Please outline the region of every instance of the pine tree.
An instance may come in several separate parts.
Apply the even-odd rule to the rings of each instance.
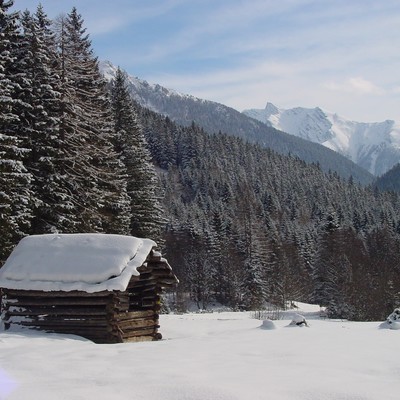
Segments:
[[[127,175],[127,192],[130,198],[130,212],[131,218],[129,231],[132,235],[142,237],[149,237],[159,241],[161,237],[161,229],[163,224],[162,213],[159,201],[159,184],[154,168],[151,163],[150,156],[142,130],[138,122],[136,112],[127,88],[126,75],[118,68],[115,79],[112,84],[112,106],[114,118],[115,139],[114,144],[117,155],[124,165]]]
[[[105,82],[99,71],[97,58],[93,54],[90,41],[83,24],[83,20],[74,7],[69,15],[58,20],[58,43],[60,55],[60,75],[62,83],[62,114],[60,128],[60,136],[65,156],[64,168],[69,180],[66,184],[73,196],[76,231],[103,231],[111,233],[128,233],[128,219],[126,215],[128,198],[126,191],[126,178],[123,167],[113,148],[113,130],[111,109]]]
[[[31,233],[69,231],[74,227],[70,222],[74,208],[70,192],[66,183],[68,179],[63,171],[63,165],[65,157],[59,131],[61,116],[61,90],[59,77],[57,73],[57,65],[59,61],[51,22],[47,17],[40,5],[34,15],[26,11],[22,16],[23,41],[19,50],[17,64],[23,73],[20,85],[20,97],[28,106],[20,110],[20,125],[19,130],[26,145],[30,150],[29,156],[26,160],[27,169],[33,176],[32,188],[35,196],[34,218],[32,222]]]
[[[258,220],[254,214],[254,210],[247,204],[243,203],[240,207],[241,211],[240,220],[242,227],[239,237],[241,251],[243,255],[243,279],[242,284],[243,306],[247,309],[257,310],[261,309],[267,298],[267,291],[266,268],[269,250],[264,236],[262,227]],[[244,196],[243,199],[249,200],[251,196],[248,190],[243,192]]]
[[[327,219],[316,256],[314,276],[315,286],[313,300],[318,304],[328,307],[328,311],[329,315],[335,318],[348,318],[350,311],[350,299],[349,297],[350,287],[349,283],[352,279],[352,263],[349,258],[356,249],[353,230],[348,231],[338,225],[335,213],[331,212],[327,215]],[[349,249],[350,242],[352,245]]]
[[[201,244],[202,240],[198,238],[194,237],[191,242],[191,246],[185,250],[184,260],[186,267],[187,274],[186,278],[188,282],[188,287],[190,295],[192,301],[194,301],[199,309],[207,309],[214,296],[214,278],[213,260],[209,252],[206,244]]]
[[[27,234],[30,225],[31,215],[31,204],[32,194],[29,188],[31,180],[31,176],[24,166],[23,161],[29,150],[24,147],[17,128],[19,123],[18,108],[19,104],[17,95],[18,89],[18,82],[15,64],[18,48],[21,42],[21,37],[18,31],[18,13],[12,13],[8,11],[14,2],[0,0],[0,124],[0,228],[1,232],[0,239],[0,265],[4,262],[13,247],[21,237]]]

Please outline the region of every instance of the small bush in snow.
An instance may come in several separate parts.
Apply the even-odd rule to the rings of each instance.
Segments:
[[[299,314],[294,314],[291,323],[290,322],[289,326],[301,326],[299,327],[307,326],[308,328],[308,324],[304,316],[303,316]]]
[[[400,308],[396,308],[387,318],[385,322],[383,322],[380,326],[380,328],[385,329],[387,329],[400,330]]]

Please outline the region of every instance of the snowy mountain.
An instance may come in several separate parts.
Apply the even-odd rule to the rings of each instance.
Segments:
[[[180,93],[172,89],[168,89],[158,84],[151,84],[146,81],[128,74],[128,80],[133,97],[140,105],[158,113],[167,115],[169,114],[162,110],[165,108],[168,102],[175,101],[185,100],[193,102],[206,103],[208,102],[190,95]],[[107,81],[111,81],[115,76],[118,67],[117,67],[108,61],[102,61],[100,64],[100,70]],[[185,107],[182,111],[181,119],[181,123],[187,125],[191,123],[193,119],[185,119]]]
[[[346,179],[352,176],[354,180],[367,185],[373,181],[373,176],[366,170],[360,167],[342,155],[317,143],[280,131],[227,106],[219,103],[201,99],[163,87],[158,84],[151,84],[146,81],[130,75],[128,76],[129,88],[132,96],[140,105],[158,113],[167,116],[180,125],[189,126],[194,122],[210,133],[221,132],[240,137],[247,141],[269,148],[280,154],[290,154],[310,163],[318,164],[325,172],[334,171]],[[112,63],[103,60],[100,64],[101,71],[107,80],[112,80],[117,69]]]
[[[367,123],[351,121],[330,112],[325,111],[317,107],[312,109],[304,108],[281,109],[268,102],[265,109],[251,109],[243,111],[244,114],[275,128],[310,141],[321,144],[343,155],[370,172],[375,175],[382,175],[400,161],[400,126],[393,121],[387,120],[383,122]]]

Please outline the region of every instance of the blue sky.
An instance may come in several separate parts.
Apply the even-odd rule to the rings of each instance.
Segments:
[[[264,108],[267,101],[283,108],[317,106],[356,121],[372,122],[393,119],[400,123],[400,1],[396,0],[157,0],[115,0],[111,1],[91,0],[15,0],[15,9],[34,11],[40,2],[50,18],[70,11],[74,5],[83,17],[96,55],[101,59],[109,60],[139,78],[206,99],[220,102],[241,111],[247,108]]]

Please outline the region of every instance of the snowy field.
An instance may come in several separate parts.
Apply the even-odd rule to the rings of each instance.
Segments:
[[[64,399],[73,400],[120,400],[256,400],[260,399],[283,400],[290,399],[303,400],[398,400],[400,396],[400,330],[379,329],[379,322],[361,323],[318,319],[316,310],[302,309],[302,314],[308,319],[309,327],[288,326],[292,319],[290,312],[274,323],[275,329],[261,329],[262,321],[251,318],[251,313],[223,313],[168,315],[161,317],[161,330],[165,339],[157,342],[99,345],[75,336],[35,333],[27,331],[11,332],[0,331],[0,400],[21,400],[29,399],[52,400]]]

